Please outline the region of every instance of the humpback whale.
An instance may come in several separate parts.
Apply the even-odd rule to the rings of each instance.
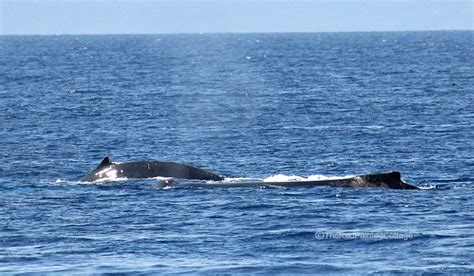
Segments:
[[[80,180],[82,182],[90,182],[110,178],[149,178],[161,176],[162,177],[167,177],[191,179],[208,180],[220,181],[224,179],[217,175],[202,169],[196,168],[191,166],[172,162],[150,161],[140,161],[120,163],[112,163],[106,155],[101,161],[98,166]]]
[[[188,179],[220,181],[212,183],[187,183],[179,184],[175,181],[171,180],[161,180],[155,187],[202,188],[220,188],[273,187],[295,187],[330,186],[354,188],[381,188],[414,190],[419,188],[405,182],[401,179],[401,173],[396,171],[385,173],[378,173],[361,175],[349,177],[333,178],[318,180],[280,181],[275,181],[267,182],[263,181],[223,182],[224,177],[218,175],[205,170],[182,164],[172,162],[152,161],[140,161],[120,163],[112,163],[107,156],[102,159],[98,166],[80,180],[82,182],[89,182],[111,178],[138,178],[167,177]]]
[[[351,188],[381,188],[414,190],[418,190],[419,188],[413,185],[407,183],[402,180],[400,172],[394,171],[395,172],[368,174],[350,177],[333,178],[320,180],[281,181],[273,181],[269,182],[265,181],[237,182],[202,183],[197,183],[179,184],[172,180],[163,180],[154,187],[163,188],[167,187],[188,188],[227,188],[274,187],[301,187],[324,186],[331,186]]]

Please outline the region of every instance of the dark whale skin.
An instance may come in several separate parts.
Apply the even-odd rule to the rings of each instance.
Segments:
[[[141,178],[164,177],[168,177],[190,179],[209,180],[220,181],[224,179],[220,176],[205,170],[182,164],[172,162],[150,161],[141,161],[118,163],[112,163],[108,157],[104,157],[98,166],[87,175],[80,180],[82,182],[91,182],[108,178],[111,174],[118,178]]]

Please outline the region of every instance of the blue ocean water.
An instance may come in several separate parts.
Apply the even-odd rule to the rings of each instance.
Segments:
[[[0,273],[207,273],[211,274],[378,273],[474,273],[474,175],[474,100],[473,31],[428,32],[265,34],[140,35],[104,36],[0,36]],[[399,170],[406,181],[426,188],[419,191],[322,187],[306,188],[156,189],[156,179],[119,181],[87,184],[76,181],[95,167],[106,153],[117,162],[152,159],[183,162],[234,178],[337,176]]]

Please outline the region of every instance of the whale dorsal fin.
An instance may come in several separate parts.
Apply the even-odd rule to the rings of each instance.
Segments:
[[[94,170],[95,171],[101,169],[103,167],[111,165],[111,164],[110,160],[108,156],[105,156],[99,164]]]
[[[83,177],[80,181],[83,182],[89,182],[97,180],[97,178],[95,174],[104,168],[110,165],[112,165],[108,156],[105,156],[101,161],[98,166],[87,175]]]

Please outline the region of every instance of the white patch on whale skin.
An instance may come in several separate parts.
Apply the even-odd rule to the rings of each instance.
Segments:
[[[119,172],[115,169],[111,167],[108,167],[94,174],[100,179],[95,180],[97,181],[96,182],[115,181],[119,181],[128,179],[125,177],[119,177],[118,174]],[[120,173],[123,173],[123,170],[121,170]]]
[[[95,173],[96,176],[101,177],[102,177],[107,174],[111,171],[115,169],[112,169],[114,168],[108,167],[104,169]]]

